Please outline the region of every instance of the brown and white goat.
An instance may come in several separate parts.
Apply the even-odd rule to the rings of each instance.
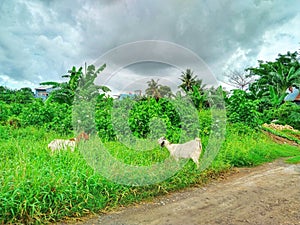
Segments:
[[[83,132],[76,137],[77,138],[65,139],[56,139],[52,141],[48,144],[48,148],[51,149],[52,153],[56,151],[65,150],[66,150],[70,149],[72,153],[73,152],[74,152],[76,145],[82,140],[89,140],[89,136],[87,133]]]

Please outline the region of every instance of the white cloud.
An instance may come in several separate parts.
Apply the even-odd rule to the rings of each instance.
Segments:
[[[275,60],[276,57],[277,59],[278,53],[284,54],[290,51],[292,52],[300,49],[300,31],[298,28],[300,24],[299,22],[300,20],[300,15],[299,13],[296,17],[279,27],[277,27],[271,30],[267,30],[264,35],[263,38],[264,44],[261,49],[258,55],[258,59],[266,61],[270,61]]]
[[[284,53],[288,50],[293,51],[299,49],[300,35],[300,15],[299,11],[300,1],[296,0],[285,1],[279,0],[247,0],[243,1],[195,0],[186,1],[174,0],[159,1],[137,0],[112,1],[72,0],[61,1],[55,0],[49,1],[27,0],[1,0],[0,5],[0,74],[4,74],[17,82],[26,82],[37,83],[50,80],[60,80],[60,76],[73,66],[80,66],[85,62],[92,63],[107,51],[122,44],[146,39],[171,41],[190,49],[200,56],[210,67],[215,75],[221,80],[224,68],[248,66],[259,59],[274,59],[278,53]],[[12,87],[18,86],[12,82]]]
[[[30,87],[33,91],[37,84],[33,83],[29,81],[24,80],[22,81],[17,81],[5,75],[0,75],[0,86],[9,87],[13,87],[13,89],[19,89],[25,87]]]
[[[235,70],[239,71],[243,71],[246,67],[254,66],[256,62],[256,60],[252,58],[252,60],[249,56],[249,53],[251,53],[251,49],[248,49],[246,50],[239,47],[231,56],[225,64],[223,68],[223,73],[225,73],[225,74],[230,71],[235,71]]]

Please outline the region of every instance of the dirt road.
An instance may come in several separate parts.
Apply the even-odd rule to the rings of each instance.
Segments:
[[[202,188],[194,188],[171,194],[157,199],[151,203],[142,203],[135,206],[128,207],[116,212],[98,216],[76,224],[124,225],[177,225],[222,224],[226,225],[233,224],[259,224],[263,225],[290,224],[300,224],[300,165],[291,165],[285,164],[283,159],[254,168],[248,169],[240,169],[238,173],[231,175],[222,181],[216,181]]]

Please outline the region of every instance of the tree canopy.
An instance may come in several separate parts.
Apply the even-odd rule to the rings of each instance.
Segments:
[[[158,84],[159,80],[158,78],[156,81],[153,79],[149,80],[151,81],[147,81],[148,87],[145,91],[146,95],[149,96],[153,97],[158,100],[159,99],[165,97],[169,97],[173,96],[173,94],[170,87],[169,87],[165,85]]]
[[[256,79],[250,86],[250,91],[255,92],[256,98],[270,97],[272,93],[277,95],[279,99],[280,98],[285,95],[286,90],[291,86],[300,86],[300,63],[298,59],[299,52],[287,52],[287,54],[279,54],[274,62],[269,61],[265,61],[259,60],[259,66],[245,69],[250,72],[249,77],[255,77]]]

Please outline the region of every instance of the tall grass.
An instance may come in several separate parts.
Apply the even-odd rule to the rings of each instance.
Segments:
[[[125,205],[172,191],[193,185],[204,183],[212,177],[234,166],[254,166],[279,157],[300,156],[299,148],[274,143],[263,134],[259,132],[231,126],[227,129],[226,139],[218,155],[212,164],[207,170],[199,172],[191,160],[176,174],[166,180],[156,184],[144,186],[131,186],[118,184],[108,180],[92,169],[78,150],[73,153],[66,151],[51,155],[46,145],[58,136],[54,133],[34,128],[19,129],[15,130],[5,127],[0,127],[0,223],[11,223],[38,224],[57,221],[64,218],[74,216],[80,216],[90,213],[113,208],[121,205]],[[136,152],[117,142],[108,142],[106,146],[113,157],[127,164],[136,165],[150,165],[164,160],[169,157],[168,150],[158,147],[151,151]],[[203,137],[205,147],[207,143],[207,138]]]
[[[271,161],[277,158],[284,157],[295,156],[300,154],[299,148],[285,144],[278,144],[272,141],[268,136],[261,132],[250,129],[239,124],[237,125],[232,125],[228,127],[227,132],[226,139],[221,150],[217,160],[225,162],[233,166],[239,167],[242,166],[256,166],[262,163]]]

